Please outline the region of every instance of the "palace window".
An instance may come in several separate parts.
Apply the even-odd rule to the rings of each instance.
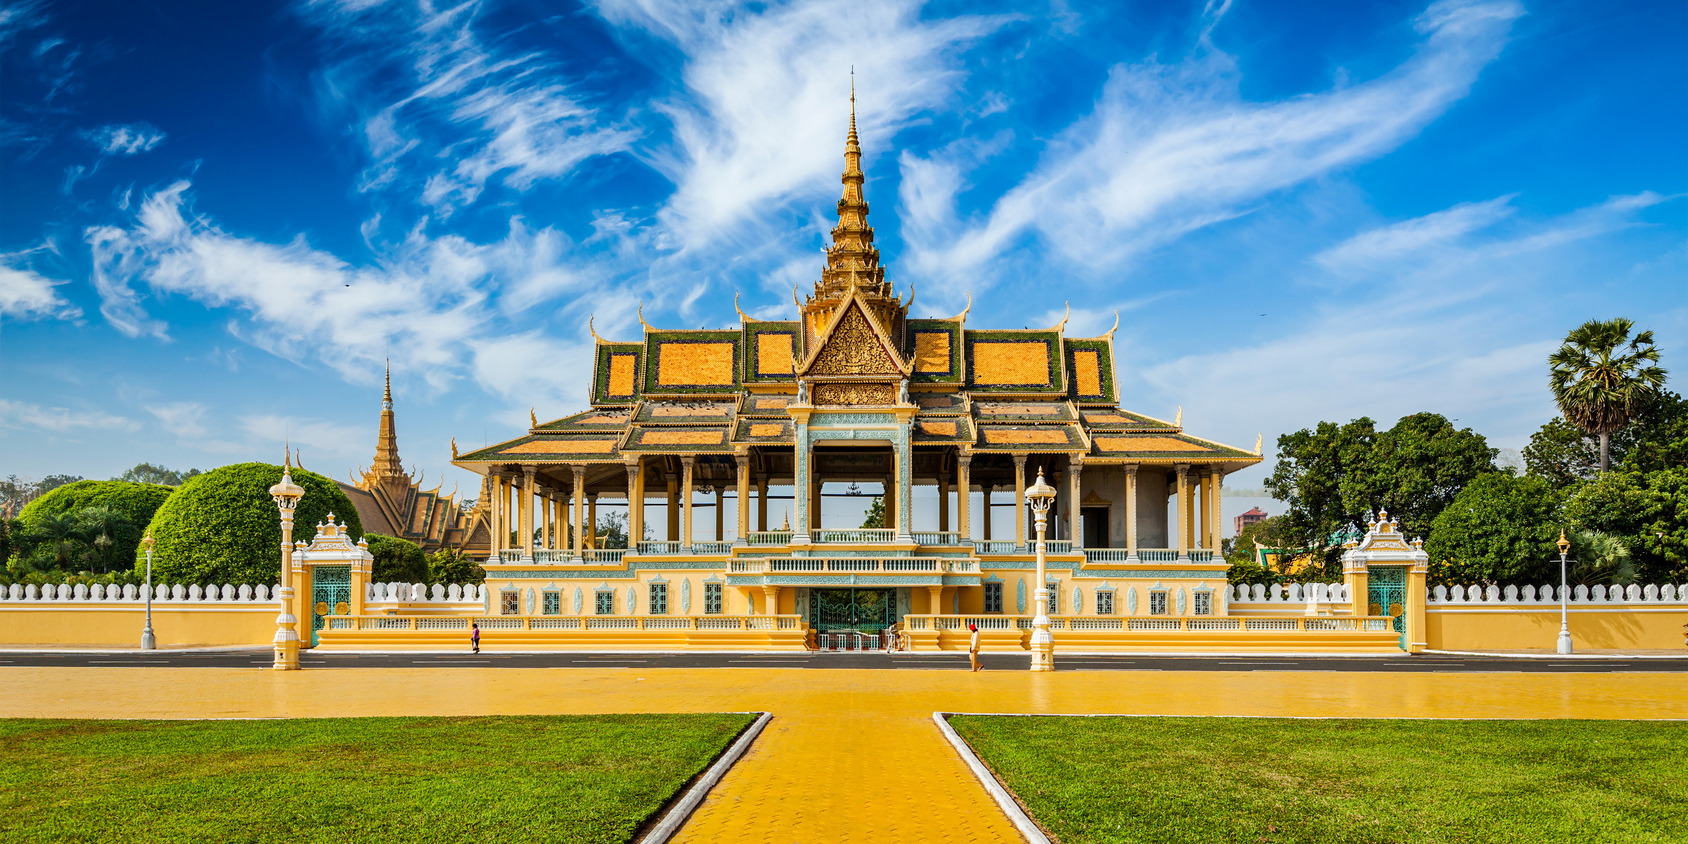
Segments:
[[[1149,615],[1164,615],[1168,614],[1168,593],[1164,590],[1151,590],[1149,593]]]
[[[606,590],[595,592],[595,613],[598,615],[612,615],[614,612],[614,592]]]
[[[1194,592],[1193,615],[1212,615],[1212,596],[1211,592]]]
[[[520,611],[519,606],[519,592],[512,590],[501,591],[500,600],[500,613],[503,615],[518,615]]]
[[[988,582],[984,584],[984,613],[1003,613],[1003,584],[999,582]]]
[[[542,593],[542,614],[547,615],[557,615],[561,613],[561,593],[558,591],[546,591]]]
[[[704,583],[704,613],[709,614],[722,614],[722,584],[716,583]]]
[[[1096,613],[1099,615],[1110,615],[1114,614],[1114,592],[1106,590],[1100,590],[1095,593],[1096,599]]]
[[[652,583],[649,587],[649,614],[656,615],[663,615],[668,613],[667,600],[667,583]]]

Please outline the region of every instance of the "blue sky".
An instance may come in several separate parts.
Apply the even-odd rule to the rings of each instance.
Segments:
[[[475,446],[584,407],[592,337],[637,338],[636,310],[660,327],[715,327],[734,323],[733,294],[756,317],[790,318],[791,288],[817,279],[836,198],[853,65],[872,213],[890,278],[916,290],[916,314],[952,316],[973,296],[970,326],[1052,325],[1071,302],[1070,335],[1098,335],[1121,313],[1116,343],[1123,404],[1241,446],[1322,421],[1439,411],[1513,449],[1552,414],[1543,360],[1568,329],[1587,319],[1625,315],[1656,331],[1667,367],[1688,373],[1688,183],[1684,4],[1463,2],[917,3],[466,2],[459,5],[370,0],[287,4],[248,2],[9,3],[0,21],[0,474],[110,476],[144,459],[180,468],[276,457],[290,435],[308,467],[344,478],[372,454],[383,358],[391,354],[405,461],[473,495],[473,476],[448,467],[450,438]],[[1260,467],[1227,482],[1258,487]]]

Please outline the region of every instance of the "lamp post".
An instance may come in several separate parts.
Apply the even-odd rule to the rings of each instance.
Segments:
[[[141,639],[141,649],[152,650],[156,648],[155,636],[152,624],[152,602],[153,596],[152,573],[152,558],[155,541],[150,532],[149,528],[140,543],[145,552],[146,562],[145,596],[145,621]]]
[[[284,473],[280,481],[268,490],[278,507],[282,530],[281,550],[282,554],[282,567],[278,595],[280,611],[276,619],[278,627],[274,640],[274,661],[272,667],[276,670],[298,670],[300,666],[298,661],[299,639],[296,629],[297,619],[292,613],[294,595],[291,559],[293,551],[291,535],[295,510],[305,491],[290,478],[290,461],[284,461]]]
[[[1561,613],[1561,627],[1557,640],[1557,653],[1563,655],[1573,654],[1572,640],[1568,628],[1568,611],[1567,556],[1570,545],[1562,528],[1560,537],[1556,543],[1560,551],[1561,573],[1561,587],[1560,591]]]
[[[1031,672],[1053,671],[1053,655],[1054,647],[1048,614],[1049,591],[1046,580],[1046,550],[1045,533],[1048,516],[1056,496],[1056,490],[1044,480],[1043,473],[1040,467],[1036,482],[1024,494],[1035,517],[1036,541],[1036,570],[1037,586],[1033,596],[1036,607],[1031,638]]]

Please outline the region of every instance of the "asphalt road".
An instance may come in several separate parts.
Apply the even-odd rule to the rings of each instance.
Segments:
[[[560,667],[639,668],[734,668],[755,666],[816,669],[934,669],[967,670],[966,653],[947,652],[913,653],[582,653],[578,652],[504,653],[485,650],[481,653],[305,653],[300,661],[307,668],[460,667],[548,668]],[[1661,659],[1472,657],[1429,654],[1373,657],[1065,655],[1056,654],[1057,670],[1171,671],[1326,671],[1503,673],[1510,672],[1688,672],[1688,656]],[[269,649],[228,651],[0,652],[0,666],[137,667],[159,666],[246,668],[271,664]],[[1029,654],[984,654],[982,658],[986,670],[1027,670]]]

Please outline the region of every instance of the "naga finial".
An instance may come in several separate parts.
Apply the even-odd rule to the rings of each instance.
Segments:
[[[1104,339],[1111,340],[1119,325],[1119,312],[1116,308],[1115,315],[1115,319],[1113,325],[1101,338]]]
[[[749,317],[740,309],[739,304],[740,293],[735,290],[734,303],[735,311],[736,311],[743,324],[753,320]]]
[[[594,324],[595,314],[591,314],[589,317],[589,325],[588,323],[589,332],[594,339],[595,344],[600,344],[607,343],[608,341],[596,334]]]
[[[648,332],[656,330],[644,320],[642,314],[642,300],[638,307],[638,318],[645,331]]]
[[[1070,318],[1070,301],[1066,305],[1066,310],[1062,320],[1050,330],[1058,332],[1063,330]]]
[[[459,455],[458,448],[457,444],[454,437],[451,439],[451,443],[452,455],[453,459],[457,459]]]
[[[532,427],[538,427],[537,419],[535,409],[536,408],[530,407],[530,422]]]
[[[963,311],[951,319],[955,321],[959,321],[964,323],[965,319],[970,311],[972,302],[970,291],[966,291],[967,304]]]
[[[1182,418],[1182,406],[1180,405],[1177,410],[1174,423],[1174,426],[1181,428],[1182,426],[1181,422]]]
[[[1257,441],[1253,452],[1255,456],[1262,456],[1263,440],[1263,433],[1259,433],[1257,436]]]

